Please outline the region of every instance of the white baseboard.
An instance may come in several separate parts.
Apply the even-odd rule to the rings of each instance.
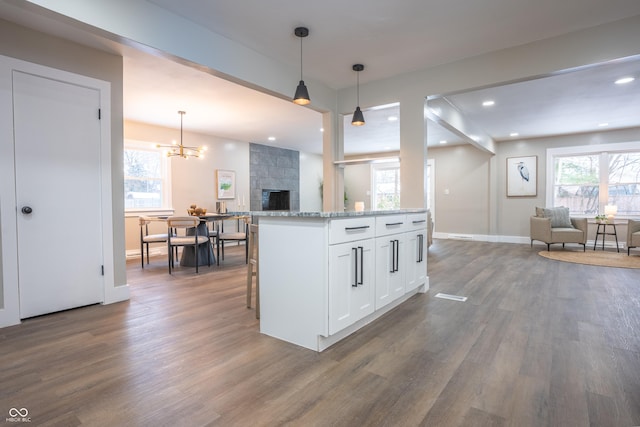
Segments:
[[[164,246],[150,247],[150,253],[149,251],[150,256],[156,256],[160,255],[165,256],[167,255],[167,249],[166,245]],[[126,250],[125,255],[127,259],[134,258],[140,258],[140,249],[129,249],[131,250]],[[236,243],[241,246],[244,246],[246,242],[242,241],[237,242],[235,241],[228,241],[226,246]],[[214,252],[216,249],[214,244],[214,246]]]
[[[473,241],[496,242],[502,242],[501,236],[468,234],[460,233],[442,233],[434,232],[433,237],[436,239],[449,239],[454,240]]]
[[[21,322],[19,312],[16,307],[9,308],[5,307],[5,308],[0,309],[0,328],[2,328],[19,324]]]
[[[444,239],[487,242],[500,243],[531,244],[531,239],[527,236],[514,236],[492,235],[462,234],[464,233],[444,233],[434,232],[433,237],[436,239]],[[616,247],[615,241],[607,241],[605,243],[605,248],[611,248],[615,249]],[[620,250],[626,249],[626,241],[618,241],[618,246]],[[593,250],[594,240],[588,240],[586,244],[587,248],[591,247]],[[601,248],[602,243],[600,240],[596,248]],[[535,241],[540,244],[544,244],[543,243]]]
[[[153,256],[162,255],[166,256],[167,252],[167,249],[165,245],[164,247],[150,248],[149,256]],[[127,250],[126,253],[126,257],[127,259],[132,258],[140,258],[140,251],[139,249],[135,249],[133,250]]]

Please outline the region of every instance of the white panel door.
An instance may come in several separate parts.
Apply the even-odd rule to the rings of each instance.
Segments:
[[[100,95],[98,90],[30,74],[13,71],[14,104],[16,188],[20,317],[25,318],[103,301],[101,206],[100,131],[99,112]]]

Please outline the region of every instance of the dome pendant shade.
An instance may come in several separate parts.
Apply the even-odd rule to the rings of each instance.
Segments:
[[[299,85],[297,86],[293,100],[294,103],[298,105],[306,105],[310,103],[310,100],[307,88],[303,80],[300,80]]]
[[[364,65],[360,64],[353,64],[352,68],[357,74],[357,87],[356,85],[357,93],[357,106],[355,111],[353,115],[351,124],[355,126],[361,126],[365,124],[365,120],[362,112],[359,106],[359,72],[364,70]]]
[[[303,80],[303,72],[302,39],[308,36],[309,32],[308,28],[304,27],[298,27],[294,29],[294,35],[300,38],[300,79],[299,84],[296,89],[295,96],[294,94],[293,102],[298,105],[306,105],[310,103],[310,97],[306,86]]]
[[[351,124],[355,126],[361,126],[365,124],[365,122],[363,114],[359,106],[358,106],[354,112]]]

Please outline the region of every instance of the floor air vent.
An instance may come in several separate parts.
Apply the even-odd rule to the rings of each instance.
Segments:
[[[453,295],[441,293],[439,293],[435,295],[435,297],[445,299],[462,302],[466,302],[467,298],[468,297]]]

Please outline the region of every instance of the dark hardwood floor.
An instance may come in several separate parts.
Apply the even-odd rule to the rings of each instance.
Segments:
[[[21,325],[0,329],[0,422],[9,417],[10,408],[28,408],[31,425],[72,426],[439,426],[640,426],[640,270],[608,268],[556,262],[536,255],[543,246],[436,240],[428,257],[431,291],[415,296],[380,319],[320,354],[259,334],[255,311],[245,308],[245,268],[243,247],[229,247],[224,262],[195,274],[193,268],[179,268],[169,277],[165,258],[155,258],[143,271],[136,258],[128,263],[128,281],[131,286],[131,301],[105,306],[92,306],[25,320]],[[438,292],[467,296],[465,303],[435,298]]]

